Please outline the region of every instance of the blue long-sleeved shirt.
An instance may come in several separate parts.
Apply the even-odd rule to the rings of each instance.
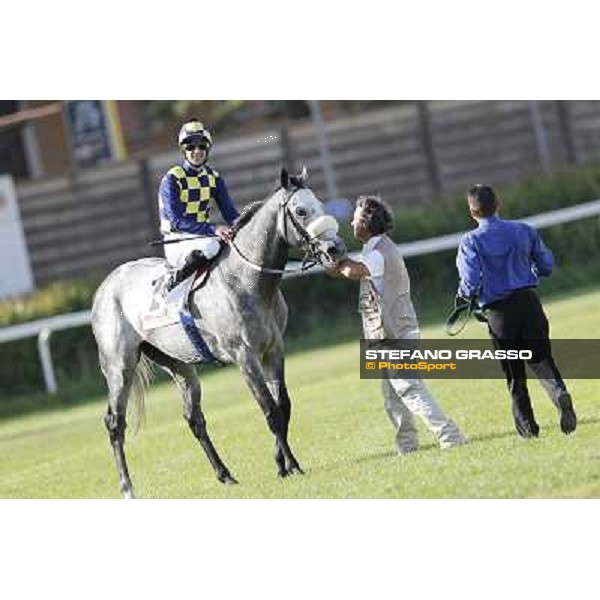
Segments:
[[[182,232],[200,235],[209,235],[214,234],[215,226],[209,219],[210,205],[213,200],[218,207],[224,220],[231,226],[239,215],[230,196],[224,179],[213,169],[206,164],[198,170],[185,161],[178,168],[173,168],[162,179],[159,190],[159,210],[162,233]]]
[[[484,307],[509,295],[519,289],[536,286],[540,276],[549,276],[554,268],[554,260],[552,252],[545,246],[537,230],[525,223],[505,220],[495,216],[480,219],[478,228],[464,235],[461,240],[456,261],[460,279],[458,295],[467,298],[478,295],[480,305]]]

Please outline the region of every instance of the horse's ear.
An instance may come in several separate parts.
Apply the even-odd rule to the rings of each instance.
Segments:
[[[283,188],[287,190],[289,188],[290,182],[290,177],[288,172],[287,169],[283,168],[281,169],[280,180],[282,188]]]
[[[305,185],[308,179],[308,175],[306,165],[303,165],[302,171],[299,177],[300,178],[298,178],[302,185]]]

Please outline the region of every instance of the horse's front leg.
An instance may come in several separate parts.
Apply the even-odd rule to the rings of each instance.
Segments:
[[[263,367],[267,385],[274,399],[282,414],[283,422],[284,436],[287,439],[291,414],[291,402],[285,381],[284,368],[284,360],[283,349],[278,348],[267,355],[263,361]],[[302,473],[302,470],[297,468],[287,462],[280,444],[276,440],[275,458],[278,468],[278,472],[279,476],[284,477],[293,474]]]
[[[247,351],[239,362],[240,368],[245,378],[247,383],[265,416],[268,426],[275,436],[277,448],[276,459],[279,475],[283,476],[294,473],[303,473],[298,462],[290,449],[287,438],[288,425],[290,412],[289,407],[289,396],[287,400],[288,408],[277,403],[267,384],[263,370],[257,357],[253,352]]]

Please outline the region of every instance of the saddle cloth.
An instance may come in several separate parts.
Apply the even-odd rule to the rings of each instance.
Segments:
[[[196,280],[197,273],[192,275],[170,292],[165,293],[164,284],[164,278],[156,284],[153,301],[150,311],[142,318],[142,328],[147,332],[159,328],[176,325],[182,327],[195,352],[197,362],[208,363],[217,362],[216,358],[211,352],[196,326],[189,307],[189,297]],[[203,279],[200,284],[204,283],[209,273],[205,272],[199,275]]]
[[[183,308],[187,308],[189,294],[194,281],[195,275],[193,275],[169,292],[165,293],[164,286],[166,275],[158,281],[155,286],[153,301],[149,312],[143,317],[142,321],[143,329],[147,331],[180,322],[180,313]]]

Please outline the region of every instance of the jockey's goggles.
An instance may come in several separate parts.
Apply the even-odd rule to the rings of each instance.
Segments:
[[[208,144],[204,142],[205,143],[194,143],[186,144],[184,147],[185,151],[190,152],[194,151],[195,149],[199,149],[203,151],[207,151],[209,149],[209,145]]]

